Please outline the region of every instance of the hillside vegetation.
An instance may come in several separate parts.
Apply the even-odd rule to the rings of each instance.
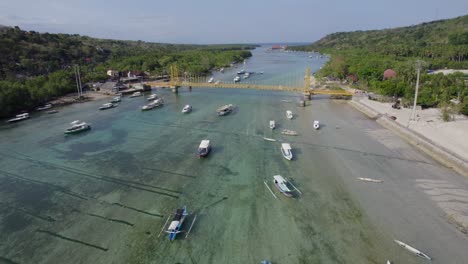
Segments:
[[[468,97],[468,91],[466,81],[467,77],[462,74],[453,74],[445,76],[441,74],[426,74],[426,70],[432,70],[448,68],[457,69],[468,69],[468,16],[456,17],[458,18],[429,22],[413,26],[390,29],[333,33],[309,45],[290,48],[301,51],[317,51],[323,53],[331,54],[331,59],[316,75],[320,77],[329,77],[351,82],[355,87],[380,93],[384,95],[402,97],[405,102],[413,101],[416,78],[416,60],[422,60],[421,88],[418,103],[424,107],[434,107],[440,105],[446,105],[450,99],[459,98],[465,102],[459,107],[464,114],[468,114]],[[386,69],[394,69],[398,76],[385,79],[383,74]]]
[[[73,65],[80,65],[83,82],[103,80],[107,79],[106,70],[110,69],[119,70],[145,71],[152,75],[167,74],[172,64],[177,64],[180,70],[189,72],[193,74],[204,74],[214,68],[226,66],[233,62],[239,62],[252,55],[249,50],[255,47],[251,45],[181,45],[135,41],[104,40],[77,35],[41,33],[30,31],[24,31],[17,27],[1,27],[0,32],[0,85],[0,118],[9,116],[23,110],[29,110],[57,96],[72,92],[76,89]]]

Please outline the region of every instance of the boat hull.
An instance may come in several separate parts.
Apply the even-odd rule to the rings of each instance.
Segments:
[[[63,133],[67,134],[76,134],[90,130],[91,128],[92,127],[88,126],[87,127],[80,129],[68,131],[68,130]]]

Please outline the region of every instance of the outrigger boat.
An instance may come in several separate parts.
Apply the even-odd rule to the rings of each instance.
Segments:
[[[275,127],[275,121],[274,120],[270,120],[269,125],[271,129],[274,129]]]
[[[99,110],[104,110],[116,107],[118,105],[111,103],[107,103],[103,104],[100,108],[99,106]]]
[[[282,143],[281,150],[281,152],[284,158],[286,158],[288,160],[292,160],[293,156],[291,149],[292,151],[292,149],[289,143]]]
[[[89,130],[90,128],[91,130],[91,126],[85,122],[82,122],[78,120],[74,120],[76,121],[71,122],[71,127],[65,130],[67,131],[63,132],[66,134],[74,134]]]
[[[273,181],[275,185],[282,194],[288,197],[292,197],[292,190],[288,188],[287,183],[287,181],[280,175],[277,175],[273,176]]]
[[[225,105],[217,109],[217,112],[219,116],[223,116],[231,112],[234,108],[235,107],[231,104],[227,104],[229,105]]]
[[[132,97],[137,97],[142,96],[142,93],[140,92],[135,92],[129,97],[134,98]]]
[[[114,96],[110,102],[113,103],[117,103],[121,101],[121,96],[116,96],[115,98]]]
[[[170,215],[167,219],[161,231],[158,236],[159,237],[163,231],[169,234],[168,237],[170,241],[174,241],[178,233],[186,232],[182,230],[181,229],[183,224],[186,218],[189,214],[187,211],[186,206],[182,207],[184,208],[177,209],[171,222],[167,229],[168,230],[164,230],[168,221],[169,221],[170,217]],[[187,238],[196,220],[197,217],[196,214],[191,224],[189,229],[186,233],[185,239]]]
[[[19,114],[15,116],[16,117],[8,120],[7,121],[8,123],[12,123],[22,121],[29,118],[29,114],[27,113],[22,113],[24,114]]]
[[[382,183],[383,181],[384,180],[379,180],[368,178],[358,177],[359,180],[367,182]]]
[[[146,99],[149,101],[154,100],[158,98],[157,94],[152,94]]]
[[[52,104],[47,104],[36,108],[36,111],[40,111],[45,110],[52,108]]]
[[[288,110],[286,111],[286,115],[288,119],[292,119],[293,117],[292,111]]]
[[[432,260],[431,257],[430,257],[422,252],[412,247],[405,243],[398,240],[394,240],[395,244],[396,243],[403,248],[415,254],[420,257],[424,258],[428,260]]]
[[[281,134],[286,135],[292,136],[296,136],[299,134],[295,131],[286,129],[283,129],[281,133]]]
[[[190,105],[185,105],[183,109],[182,108],[182,113],[188,113],[192,111],[192,106]]]
[[[162,98],[158,98],[160,99],[157,99],[141,107],[141,110],[144,111],[150,110],[162,105],[163,105],[164,102],[163,102]]]

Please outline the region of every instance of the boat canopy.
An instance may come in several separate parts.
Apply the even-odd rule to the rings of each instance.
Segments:
[[[286,183],[288,182],[280,175],[277,175],[273,176],[275,182],[282,192],[291,192],[291,190],[287,187]]]
[[[200,145],[199,148],[208,148],[210,144],[210,141],[208,140],[202,140]]]
[[[172,221],[168,228],[169,231],[177,230],[178,227],[180,222],[178,221]]]
[[[291,147],[289,143],[282,143],[282,149],[287,150],[291,150]]]

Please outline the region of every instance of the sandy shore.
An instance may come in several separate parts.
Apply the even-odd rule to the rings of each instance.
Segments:
[[[72,93],[65,95],[53,100],[48,102],[49,103],[54,105],[55,106],[60,106],[72,104],[98,100],[111,97],[115,95],[100,92],[90,91],[88,91],[83,94],[84,99],[78,99],[78,94],[76,93]]]
[[[416,110],[416,120],[409,120],[411,113],[411,109],[405,108],[399,109],[394,109],[391,107],[391,103],[382,103],[370,100],[366,96],[357,100],[362,104],[383,115],[392,116],[396,117],[396,122],[403,126],[407,127],[411,130],[420,134],[436,144],[446,149],[465,161],[468,161],[468,141],[465,139],[468,132],[468,118],[461,115],[456,115],[454,121],[448,122],[444,122],[441,118],[441,114],[439,109]]]

